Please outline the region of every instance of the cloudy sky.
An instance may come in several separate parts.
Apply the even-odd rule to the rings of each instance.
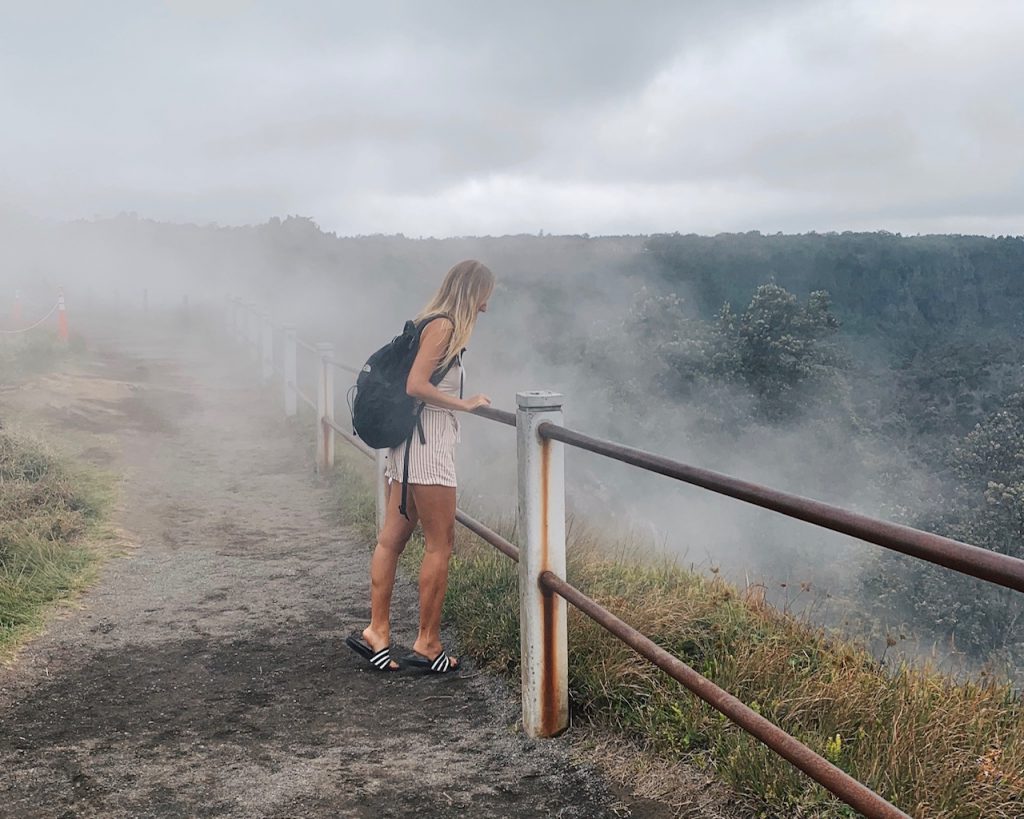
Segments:
[[[528,232],[617,233],[886,229],[903,232],[1024,233],[1024,2],[1004,1],[722,2],[382,2],[214,0],[0,1],[0,207],[61,219],[131,212],[174,221],[243,224],[285,214],[302,214],[341,234],[384,232],[434,236]]]

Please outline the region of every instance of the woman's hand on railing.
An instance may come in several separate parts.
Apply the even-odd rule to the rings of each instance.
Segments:
[[[463,410],[467,412],[472,412],[477,409],[483,407],[489,407],[491,404],[491,399],[487,396],[483,394],[477,394],[463,400]]]

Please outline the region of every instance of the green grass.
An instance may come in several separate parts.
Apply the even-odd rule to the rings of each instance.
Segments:
[[[832,637],[716,580],[707,580],[672,563],[647,560],[574,525],[568,546],[570,581],[641,632],[914,817],[1008,819],[1024,816],[1024,705],[1009,685],[985,677],[961,684],[925,666],[883,667],[859,646]],[[708,771],[748,799],[762,817],[848,817],[858,815],[575,610],[569,609],[570,693],[575,719],[617,733],[663,760],[684,760]],[[459,527],[444,616],[458,628],[461,647],[479,663],[518,677],[519,645],[516,567],[506,557]],[[342,517],[372,544],[374,538],[373,505],[367,468],[346,451],[339,460]]]
[[[55,602],[67,599],[91,579],[99,553],[91,544],[98,533],[100,520],[110,498],[111,488],[99,475],[74,474],[37,442],[0,430],[0,657],[7,656],[25,638],[40,629]]]

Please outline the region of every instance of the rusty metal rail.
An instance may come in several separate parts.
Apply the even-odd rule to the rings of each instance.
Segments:
[[[490,407],[480,407],[473,411],[471,414],[490,420],[510,426],[514,428],[516,425],[516,417],[514,413]]]
[[[328,426],[336,433],[347,443],[362,454],[372,460],[376,461],[376,456],[375,451],[366,446],[353,437],[350,432],[341,427],[332,419],[325,416],[321,419],[322,423]]]
[[[519,548],[495,532],[479,521],[473,518],[461,510],[456,509],[456,520],[468,529],[496,548],[515,562],[519,562]]]
[[[582,612],[682,684],[693,693],[842,800],[871,819],[911,819],[908,815],[822,757],[662,648],[565,581],[550,572],[544,572],[539,580],[542,587],[562,597]]]
[[[876,519],[816,500],[783,492],[708,470],[691,466],[657,455],[597,438],[546,422],[537,431],[542,438],[558,441],[728,496],[825,528],[845,534],[1024,593],[1024,560],[1019,559],[906,526]]]
[[[909,819],[908,815],[753,710],[613,614],[591,598],[551,572],[543,572],[539,579],[540,586],[550,592],[557,594],[683,685],[698,697],[795,766],[836,796],[871,819]],[[456,510],[457,521],[517,563],[519,559],[519,549],[485,525],[461,511]]]

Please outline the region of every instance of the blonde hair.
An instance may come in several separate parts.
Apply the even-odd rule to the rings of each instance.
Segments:
[[[479,308],[492,294],[495,284],[495,276],[489,268],[475,260],[465,260],[453,266],[446,275],[438,291],[418,315],[416,321],[438,314],[445,314],[453,320],[454,328],[450,341],[439,363],[439,367],[447,366],[463,349],[471,336],[479,313]]]

